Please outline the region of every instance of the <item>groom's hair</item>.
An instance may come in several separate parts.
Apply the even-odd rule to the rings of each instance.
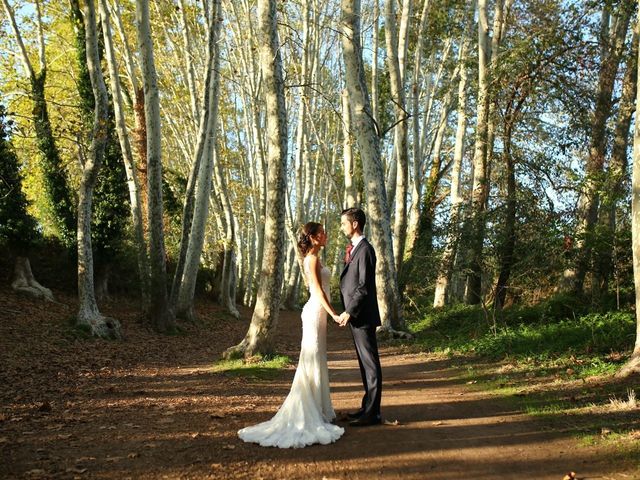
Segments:
[[[365,214],[361,209],[357,208],[348,208],[342,211],[341,216],[346,216],[349,221],[352,222],[356,221],[361,231],[364,231],[364,227],[366,223],[366,218]]]

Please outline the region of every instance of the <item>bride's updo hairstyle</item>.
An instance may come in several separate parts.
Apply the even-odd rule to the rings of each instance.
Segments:
[[[308,222],[299,230],[298,237],[298,243],[297,241],[298,248],[303,257],[310,251],[313,245],[311,239],[311,237],[318,234],[322,226],[320,223],[312,222]]]

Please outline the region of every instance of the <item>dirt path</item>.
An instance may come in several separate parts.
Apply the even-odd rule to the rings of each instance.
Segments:
[[[570,430],[517,412],[509,401],[473,391],[459,377],[460,371],[448,361],[419,354],[403,354],[391,348],[381,349],[384,381],[383,414],[388,421],[398,420],[398,425],[383,425],[359,429],[346,427],[345,435],[335,444],[294,450],[269,449],[239,441],[236,430],[271,417],[287,393],[294,371],[294,366],[269,381],[233,377],[211,371],[211,364],[223,349],[243,337],[250,313],[244,310],[242,322],[233,322],[214,307],[200,308],[206,326],[175,337],[162,337],[146,331],[135,322],[135,306],[118,301],[104,311],[122,319],[127,328],[126,342],[108,342],[57,337],[75,307],[25,305],[0,291],[0,351],[2,391],[0,409],[0,478],[197,479],[435,479],[518,479],[559,480],[571,469],[584,479],[640,479],[627,462],[616,463],[602,458],[599,448],[579,446]],[[334,406],[339,413],[356,409],[361,395],[359,375],[349,333],[333,325],[329,330],[329,357]],[[300,338],[299,313],[283,312],[280,324],[279,349],[295,358]],[[34,337],[32,332],[44,329],[44,335]]]

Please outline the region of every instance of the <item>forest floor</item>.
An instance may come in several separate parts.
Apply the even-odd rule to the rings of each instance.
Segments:
[[[443,358],[388,345],[381,348],[384,382],[383,407],[384,425],[355,429],[342,422],[347,432],[335,444],[283,450],[242,443],[236,435],[237,429],[271,418],[287,393],[294,373],[300,338],[300,321],[298,312],[282,312],[278,328],[278,351],[290,356],[293,364],[268,379],[213,371],[212,367],[224,349],[239,342],[247,330],[251,312],[244,308],[241,320],[234,320],[213,303],[200,302],[197,309],[203,325],[185,327],[181,335],[167,336],[152,333],[140,324],[137,303],[119,298],[102,306],[103,313],[121,320],[126,336],[124,341],[106,341],[87,338],[69,324],[76,311],[76,299],[58,292],[58,304],[45,304],[18,297],[4,287],[0,291],[0,478],[46,479],[301,479],[310,480],[365,479],[515,479],[560,480],[572,470],[582,479],[640,479],[638,450],[612,442],[586,442],[579,437],[597,425],[622,424],[640,430],[639,410],[619,413],[589,408],[578,415],[554,416],[528,415],[518,395],[501,395],[478,387],[483,378],[469,379],[474,360]],[[334,407],[339,413],[355,410],[362,395],[357,363],[348,331],[331,324],[328,331],[330,379]],[[538,382],[544,394],[570,396],[600,388],[602,379],[585,386]]]

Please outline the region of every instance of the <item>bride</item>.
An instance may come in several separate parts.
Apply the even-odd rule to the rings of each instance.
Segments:
[[[241,429],[238,433],[239,437],[246,442],[258,443],[262,446],[273,446],[283,448],[298,448],[317,443],[328,444],[338,440],[344,432],[343,428],[329,423],[336,417],[330,398],[326,348],[326,334],[327,312],[335,319],[339,318],[330,303],[329,294],[330,270],[322,265],[318,257],[319,250],[326,245],[327,236],[322,225],[314,222],[308,222],[299,233],[298,248],[304,257],[303,269],[311,295],[302,312],[302,340],[299,361],[290,391],[280,408],[273,418],[268,421]]]

